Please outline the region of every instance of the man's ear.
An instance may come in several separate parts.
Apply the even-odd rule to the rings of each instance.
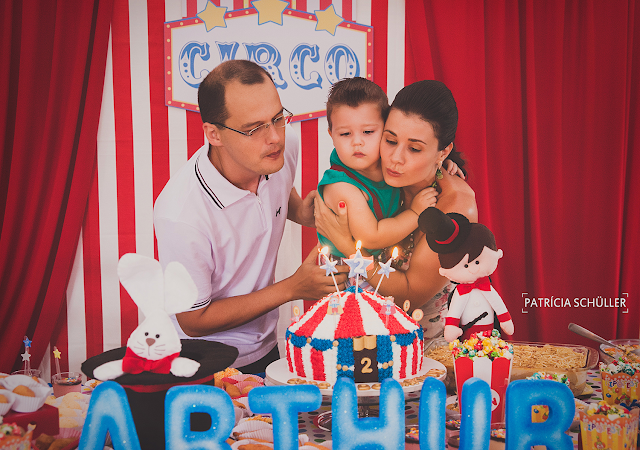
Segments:
[[[209,143],[213,146],[222,146],[222,143],[220,139],[220,130],[214,125],[205,121],[202,126],[205,136]]]

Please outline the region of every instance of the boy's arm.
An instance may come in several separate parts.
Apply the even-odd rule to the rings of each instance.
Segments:
[[[344,201],[347,206],[348,221],[350,230],[354,238],[361,241],[363,247],[373,249],[383,248],[395,244],[403,239],[417,228],[419,212],[426,208],[416,211],[409,209],[392,218],[384,219],[377,221],[367,202],[363,192],[352,184],[340,182],[324,186],[324,201],[332,210],[337,211],[339,202]],[[423,195],[424,204],[428,204],[430,199],[435,206],[436,198],[436,193],[434,189],[431,195]]]

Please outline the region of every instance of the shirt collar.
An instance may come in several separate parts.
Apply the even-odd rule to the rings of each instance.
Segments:
[[[195,175],[202,189],[205,193],[218,208],[222,209],[236,202],[252,192],[241,189],[237,187],[227,180],[215,167],[211,162],[208,156],[209,143],[207,143],[197,152],[195,164]]]

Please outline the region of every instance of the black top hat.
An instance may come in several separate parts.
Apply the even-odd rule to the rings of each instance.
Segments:
[[[470,233],[471,225],[469,221],[465,216],[458,213],[450,213],[446,214],[434,207],[430,207],[423,211],[418,220],[419,228],[425,233],[427,242],[430,248],[435,252],[439,254],[445,254],[452,253],[458,250],[465,241]]]
[[[125,388],[139,441],[142,450],[165,450],[164,418],[165,410],[165,396],[168,389],[176,385],[197,384],[207,384],[211,385],[215,384],[214,374],[230,366],[237,359],[238,351],[235,347],[212,341],[193,339],[181,340],[182,346],[180,356],[198,361],[200,366],[197,372],[191,377],[177,377],[170,373],[166,374],[146,372],[138,374],[125,374],[114,380]],[[125,355],[127,347],[120,347],[89,358],[81,366],[82,373],[93,379],[93,370],[106,362],[122,359]],[[190,415],[191,430],[196,431],[207,431],[211,426],[211,417],[207,414],[195,413]]]

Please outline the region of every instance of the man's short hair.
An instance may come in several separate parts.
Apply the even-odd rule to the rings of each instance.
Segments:
[[[354,108],[366,103],[371,103],[379,107],[381,115],[383,121],[386,121],[389,110],[388,98],[382,89],[378,85],[371,81],[361,77],[354,77],[340,80],[331,87],[326,105],[326,112],[329,129],[332,129],[332,125],[331,116],[334,108],[341,106],[348,106]]]
[[[233,81],[238,81],[244,85],[252,85],[259,84],[272,79],[268,72],[258,64],[248,60],[229,60],[220,64],[211,71],[201,83],[198,89],[198,103],[202,121],[204,123],[218,123],[223,124],[229,116],[225,101],[226,86]]]

